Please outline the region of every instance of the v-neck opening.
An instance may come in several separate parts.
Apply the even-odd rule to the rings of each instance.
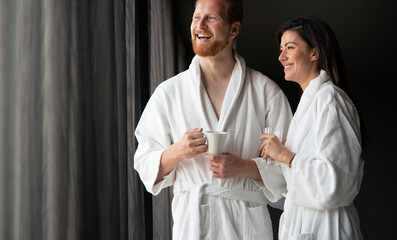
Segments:
[[[213,105],[201,79],[201,74],[198,59],[199,57],[193,60],[192,64],[194,77],[197,81],[199,87],[198,94],[199,102],[202,113],[203,119],[207,126],[205,130],[212,130],[223,131],[226,126],[229,117],[232,111],[239,94],[244,83],[245,73],[245,63],[243,59],[237,54],[235,54],[236,61],[228,84],[221,108],[219,118],[217,116]]]
[[[219,115],[219,119],[218,117],[213,103],[212,102],[207,90],[201,80],[201,84],[203,91],[205,99],[204,103],[206,104],[205,109],[207,109],[207,116],[211,122],[210,124],[216,122],[216,126],[211,126],[213,130],[217,130],[221,131],[222,126],[221,123],[226,121],[227,113],[231,110],[229,109],[233,103],[233,99],[236,98],[236,91],[237,87],[240,81],[239,80],[241,77],[241,71],[240,71],[237,59],[233,68],[232,73],[230,77],[222,103]]]
[[[217,126],[219,122],[221,116],[220,114],[219,120],[216,114],[215,109],[213,105],[206,89],[204,85],[201,80],[201,97],[204,101],[203,102],[204,107],[203,109],[209,124],[210,129],[207,130],[217,130]],[[222,108],[223,106],[223,101],[222,103]],[[214,123],[216,123],[215,125],[214,127]]]

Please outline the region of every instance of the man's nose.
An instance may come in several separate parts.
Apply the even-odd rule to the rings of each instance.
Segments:
[[[201,18],[199,22],[198,23],[198,27],[202,29],[206,29],[207,27],[206,21],[205,18]]]

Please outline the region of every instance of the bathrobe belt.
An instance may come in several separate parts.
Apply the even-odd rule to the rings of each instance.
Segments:
[[[201,217],[200,214],[201,196],[206,195],[233,200],[240,200],[248,202],[266,206],[267,204],[267,199],[263,193],[263,192],[245,190],[243,189],[234,189],[217,186],[204,183],[204,184],[186,187],[179,191],[174,188],[174,194],[186,192],[189,192],[189,205],[190,221],[189,240],[200,239],[200,221]]]

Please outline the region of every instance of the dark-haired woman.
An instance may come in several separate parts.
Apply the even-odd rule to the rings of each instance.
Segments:
[[[303,93],[295,114],[290,124],[288,135],[284,146],[274,135],[264,134],[261,139],[266,139],[261,146],[262,156],[268,157],[285,164],[280,164],[287,183],[287,190],[284,211],[280,220],[279,238],[283,240],[300,239],[327,239],[332,240],[351,239],[362,239],[357,211],[353,205],[353,201],[359,191],[363,173],[363,162],[361,158],[361,146],[360,123],[357,111],[351,100],[341,87],[345,78],[345,72],[341,53],[335,35],[327,23],[317,18],[309,17],[291,20],[282,25],[277,34],[280,50],[279,60],[284,67],[285,80],[297,82],[301,86]]]

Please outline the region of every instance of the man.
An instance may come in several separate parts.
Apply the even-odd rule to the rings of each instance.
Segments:
[[[279,167],[269,166],[259,157],[260,138],[264,126],[271,126],[284,130],[285,134],[292,114],[286,97],[276,84],[262,74],[246,67],[244,61],[232,48],[235,39],[240,31],[243,13],[241,0],[197,0],[191,26],[191,38],[195,55],[188,70],[160,84],[150,99],[143,113],[135,133],[139,143],[135,156],[134,166],[148,191],[155,195],[168,186],[174,185],[174,196],[172,204],[172,212],[174,221],[173,232],[173,239],[272,239],[272,227],[267,207],[267,199],[275,201],[281,198],[285,183]],[[220,155],[205,154],[207,147],[203,132],[209,130],[227,131],[224,154]],[[278,192],[272,192],[267,189],[276,187],[280,187]]]

